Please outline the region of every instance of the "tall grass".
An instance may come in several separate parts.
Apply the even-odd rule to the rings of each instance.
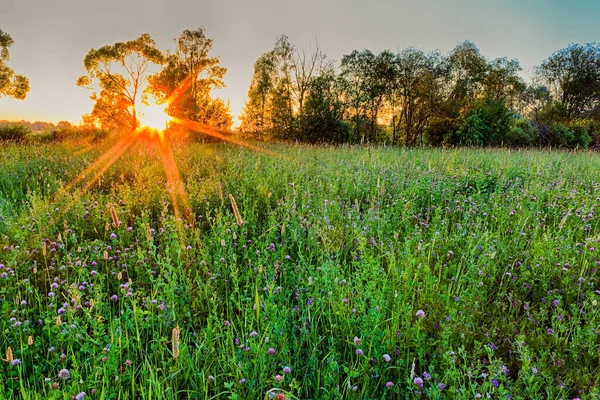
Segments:
[[[224,144],[172,144],[194,217],[176,219],[158,151],[142,143],[131,148],[86,192],[83,181],[67,192],[62,189],[110,146],[109,142],[83,150],[68,142],[35,146],[2,145],[0,152],[0,354],[11,348],[14,360],[0,362],[0,398],[67,399],[72,397],[124,399],[393,398],[566,398],[599,396],[599,251],[600,163],[597,154],[563,152],[325,147],[269,145],[265,153]]]

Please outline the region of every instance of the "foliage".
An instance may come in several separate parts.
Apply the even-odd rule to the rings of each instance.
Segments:
[[[585,118],[600,108],[600,45],[593,43],[582,44],[573,44],[556,52],[538,67],[538,73],[551,89],[555,98],[561,105],[564,110],[567,121],[579,118]]]
[[[135,129],[139,126],[138,109],[144,94],[148,89],[148,79],[150,75],[152,65],[161,65],[164,61],[164,54],[157,48],[153,39],[147,34],[143,34],[137,39],[125,42],[120,42],[89,51],[84,60],[84,66],[88,74],[77,79],[77,85],[94,90],[90,97],[95,103],[92,112],[84,118],[85,123],[98,124],[104,128],[118,131]]]
[[[300,118],[300,123],[298,132],[295,138],[304,141],[314,143],[345,143],[350,142],[351,128],[342,118],[341,106],[335,95],[335,76],[332,74],[320,76],[312,80]]]
[[[501,145],[508,134],[510,130],[513,118],[513,115],[506,105],[503,97],[496,99],[489,96],[484,99],[476,102],[466,116],[463,122],[458,129],[455,136],[450,136],[450,140],[449,144],[453,144],[471,146],[497,146]]]
[[[519,118],[514,121],[511,125],[509,130],[506,135],[504,143],[505,145],[513,147],[527,147],[533,145],[536,139],[535,133],[536,135],[535,129],[531,121],[523,118]]]
[[[219,64],[219,58],[209,56],[214,41],[207,37],[203,27],[195,30],[185,30],[176,41],[177,47],[175,53],[167,53],[165,63],[161,71],[150,78],[150,90],[161,102],[168,101],[168,114],[175,117],[199,122],[221,128],[230,129],[233,119],[229,113],[229,107],[220,99],[211,99],[211,91],[225,86],[223,80],[226,70]]]
[[[19,74],[15,74],[13,69],[6,65],[6,62],[9,61],[9,47],[13,45],[14,41],[10,35],[0,29],[0,97],[8,96],[20,100],[25,99],[30,87],[28,78]]]
[[[0,126],[0,141],[20,142],[26,139],[31,133],[31,129],[27,126],[20,124],[5,124]]]
[[[254,65],[254,70],[248,94],[248,99],[244,107],[243,113],[240,117],[241,123],[240,130],[244,132],[259,133],[277,137],[285,137],[293,133],[294,125],[294,117],[293,113],[294,105],[292,76],[294,48],[289,42],[287,36],[283,35],[277,39],[273,50],[261,55]]]

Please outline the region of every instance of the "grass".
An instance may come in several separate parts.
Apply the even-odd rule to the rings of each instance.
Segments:
[[[191,399],[480,398],[592,398],[600,395],[598,302],[600,298],[599,259],[600,160],[596,154],[537,151],[316,147],[269,144],[267,154],[225,144],[172,144],[193,217],[176,218],[158,150],[147,144],[136,144],[85,192],[85,180],[66,190],[67,184],[111,146],[110,141],[86,150],[72,142],[35,145],[0,145],[0,353],[0,398],[69,399],[76,396],[94,399]]]

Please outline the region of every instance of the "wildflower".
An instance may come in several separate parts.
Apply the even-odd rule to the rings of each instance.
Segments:
[[[115,293],[115,295],[111,296],[111,300],[116,302],[117,300],[118,302],[118,297]]]
[[[423,374],[423,378],[427,380],[431,378],[430,374],[428,372],[424,372]]]
[[[384,354],[382,357],[383,359],[386,363],[390,362],[391,358],[388,354]]]
[[[65,309],[61,307],[61,309],[60,307],[57,311],[57,313],[60,315],[66,312],[66,310]]]
[[[499,383],[496,379],[492,379],[492,383],[493,387],[497,388],[499,387]]]
[[[214,378],[215,379],[213,375],[209,375],[208,378],[208,379],[210,382],[214,382]]]
[[[415,377],[413,381],[414,384],[418,386],[418,387],[422,389],[423,387],[423,382],[422,378],[418,377]]]
[[[21,363],[20,359],[14,359],[11,363],[12,366],[16,366],[20,364]]]
[[[81,400],[85,397],[86,393],[85,392],[81,392],[75,396],[75,399],[77,400]]]
[[[438,384],[438,388],[441,392],[442,391],[445,389],[445,384],[441,382],[439,382]]]
[[[131,365],[132,363],[133,362],[129,359],[128,358],[125,362],[126,365]]]
[[[361,339],[356,336],[355,336],[353,340],[354,344],[358,346],[359,345],[361,344]]]
[[[282,378],[282,376],[278,374],[275,376],[275,379],[278,381],[276,382],[280,382]]]
[[[362,356],[364,354],[362,350],[363,349],[358,348],[357,350],[356,348],[356,355],[358,356]]]
[[[425,312],[423,310],[419,310],[416,312],[416,316],[420,318],[424,318],[425,316]]]
[[[246,382],[245,378],[243,378],[239,380],[239,382],[240,384],[244,384]]]
[[[269,348],[268,350],[268,354],[270,355],[274,355],[275,353],[275,349],[273,348]]]
[[[390,388],[394,386],[394,383],[390,381],[389,380],[386,384],[386,387],[389,388]]]
[[[307,302],[307,306],[311,306],[312,305],[314,301],[314,297],[310,297]]]
[[[68,379],[70,377],[70,373],[68,369],[61,369],[58,374],[58,377],[64,379]]]
[[[286,366],[283,368],[283,372],[287,374],[291,373],[291,371],[290,367]]]
[[[227,327],[229,327],[231,325],[229,321],[227,320],[224,321],[224,326]]]
[[[550,335],[551,335],[555,332],[551,329],[549,327],[547,330],[547,334]]]
[[[259,334],[255,331],[252,331],[249,335],[251,337],[255,337]]]

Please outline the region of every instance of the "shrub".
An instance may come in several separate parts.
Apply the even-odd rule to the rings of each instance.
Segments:
[[[499,145],[502,143],[509,132],[513,117],[511,112],[506,105],[503,99],[486,98],[476,102],[465,117],[457,132],[457,138],[458,142],[452,144],[457,144],[471,146],[482,146]]]
[[[588,148],[592,142],[592,138],[590,134],[591,130],[591,126],[586,121],[578,121],[567,125],[567,124],[559,122],[556,122],[550,125],[540,124],[540,144],[553,147],[564,148]]]
[[[535,134],[534,128],[530,121],[526,119],[519,118],[514,121],[509,130],[504,141],[505,145],[513,147],[519,147],[530,146],[534,142]]]
[[[31,133],[31,128],[24,125],[18,124],[8,124],[0,127],[0,141],[5,141],[20,142],[26,139]]]

